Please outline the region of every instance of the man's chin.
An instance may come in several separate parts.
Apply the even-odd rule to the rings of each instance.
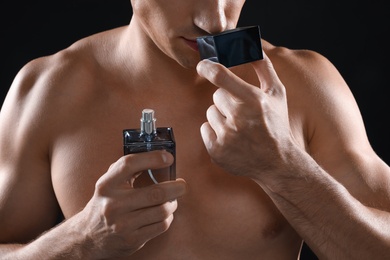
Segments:
[[[196,67],[200,60],[199,58],[194,59],[194,58],[190,59],[183,59],[177,60],[178,64],[183,67],[183,68],[193,70],[191,69],[196,69]]]

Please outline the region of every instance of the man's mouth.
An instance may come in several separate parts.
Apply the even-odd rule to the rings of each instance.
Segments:
[[[185,42],[189,47],[195,51],[198,51],[198,46],[197,41],[192,39],[188,39],[183,37],[183,38]]]

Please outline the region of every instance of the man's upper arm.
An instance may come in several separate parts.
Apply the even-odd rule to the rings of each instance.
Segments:
[[[4,103],[0,115],[0,231],[0,243],[21,243],[29,241],[51,227],[55,225],[60,212],[51,183],[50,168],[48,148],[48,138],[44,131],[40,131],[39,124],[33,124],[41,120],[39,110],[35,104],[40,102],[38,93],[32,86],[36,81],[25,75],[26,71],[22,71],[16,78]]]
[[[318,62],[319,67],[311,66],[311,70],[318,72],[312,82],[317,85],[313,97],[310,102],[313,109],[309,110],[309,126],[311,135],[309,146],[311,154],[320,165],[348,189],[350,193],[364,203],[375,207],[380,204],[385,208],[390,208],[389,203],[384,200],[390,195],[390,191],[387,184],[390,184],[390,168],[375,154],[370,145],[365,129],[361,114],[354,98],[349,88],[332,64],[325,60]]]

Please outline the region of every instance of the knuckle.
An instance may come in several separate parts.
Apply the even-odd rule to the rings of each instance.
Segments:
[[[171,222],[167,219],[166,219],[162,222],[161,223],[161,230],[163,231],[167,231],[169,229]]]
[[[171,202],[167,202],[163,204],[162,204],[160,208],[159,206],[159,211],[158,215],[159,213],[163,219],[165,219],[169,217],[174,212],[176,208],[175,206],[172,206]]]
[[[119,171],[122,171],[126,169],[128,165],[130,165],[132,163],[133,159],[133,155],[131,153],[130,155],[122,156],[117,162],[117,166]]]
[[[213,99],[214,103],[217,102],[222,99],[223,101],[223,89],[218,88],[213,94]]]
[[[107,220],[110,219],[113,214],[113,212],[115,212],[116,205],[115,200],[112,200],[108,198],[103,198],[101,204],[101,213],[103,217]]]
[[[95,191],[97,195],[103,195],[107,193],[108,192],[108,188],[106,184],[106,180],[104,178],[100,178],[95,184]]]
[[[158,229],[161,231],[159,232],[164,232],[168,230],[171,224],[173,219],[173,215],[169,216],[171,217],[166,218],[162,221],[158,223]]]
[[[214,104],[210,106],[206,111],[206,115],[207,119],[211,119],[214,114],[215,114],[217,109],[215,105]]]

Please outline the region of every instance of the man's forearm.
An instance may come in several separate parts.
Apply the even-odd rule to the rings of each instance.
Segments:
[[[35,240],[27,244],[4,244],[0,245],[0,259],[3,260],[48,259],[90,259],[91,247],[88,246],[88,242],[82,231],[72,228],[71,220],[65,224],[65,222],[43,234]]]
[[[390,259],[390,229],[388,223],[390,223],[390,213],[367,207],[354,198],[343,186],[327,173],[308,155],[299,151],[292,154],[290,171],[281,177],[269,178],[261,180],[260,184],[268,194],[282,213],[317,255],[322,259],[370,259],[373,255]]]

